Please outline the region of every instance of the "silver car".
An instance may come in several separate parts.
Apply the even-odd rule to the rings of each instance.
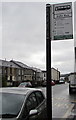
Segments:
[[[17,87],[32,87],[32,84],[29,82],[24,82],[20,83],[21,84]]]
[[[7,88],[0,88],[0,120],[42,120],[46,119],[47,115],[46,114],[46,100],[44,95],[42,91],[38,89],[30,88],[24,88],[14,87],[11,87]]]

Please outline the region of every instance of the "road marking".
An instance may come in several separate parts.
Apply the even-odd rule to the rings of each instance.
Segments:
[[[75,100],[70,103],[76,103],[76,100]]]
[[[59,97],[61,98],[56,98],[58,97],[54,98],[56,97],[52,98],[52,100],[56,100],[63,101],[69,101],[69,99],[63,98]]]
[[[72,104],[65,114],[64,117],[63,115],[61,120],[64,118],[68,118],[68,116],[70,116],[72,108],[74,107],[74,104]]]
[[[65,109],[63,108],[67,109],[71,106],[70,102],[69,104],[67,103],[63,104],[65,103],[56,103],[52,105],[54,106],[52,107],[60,107],[61,109]]]

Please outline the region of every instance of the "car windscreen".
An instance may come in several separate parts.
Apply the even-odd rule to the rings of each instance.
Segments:
[[[18,86],[22,86],[20,87],[25,86],[29,83],[22,83]]]
[[[21,94],[5,93],[0,93],[0,108],[2,107],[2,109],[0,109],[0,115],[1,117],[1,115],[4,116],[2,115],[9,116],[11,115],[12,118],[14,115],[17,116],[21,108],[25,98],[25,96]]]
[[[30,86],[31,87],[32,86],[30,82],[25,82],[23,83],[22,83],[18,86],[21,87],[25,87],[26,85],[26,87]]]

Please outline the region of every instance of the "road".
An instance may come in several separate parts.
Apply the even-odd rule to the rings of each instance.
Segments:
[[[75,109],[76,99],[76,93],[74,93],[70,95],[69,94],[69,87],[68,83],[64,83],[66,84],[61,84],[53,86],[52,87],[52,114],[53,118],[62,118],[73,117],[75,114],[75,110],[74,107]],[[46,87],[42,87],[41,89],[42,89],[45,94],[46,94]]]

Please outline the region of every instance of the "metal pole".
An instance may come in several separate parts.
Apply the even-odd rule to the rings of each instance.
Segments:
[[[51,37],[50,39],[51,35],[51,31],[50,20],[50,12],[51,8],[50,4],[46,4],[46,77],[47,83],[46,92],[47,96],[46,94],[47,98],[47,114],[48,120],[52,120],[52,93],[51,80]]]
[[[74,68],[74,72],[76,72],[76,47],[74,48],[75,54],[74,52],[75,56],[75,63]]]

